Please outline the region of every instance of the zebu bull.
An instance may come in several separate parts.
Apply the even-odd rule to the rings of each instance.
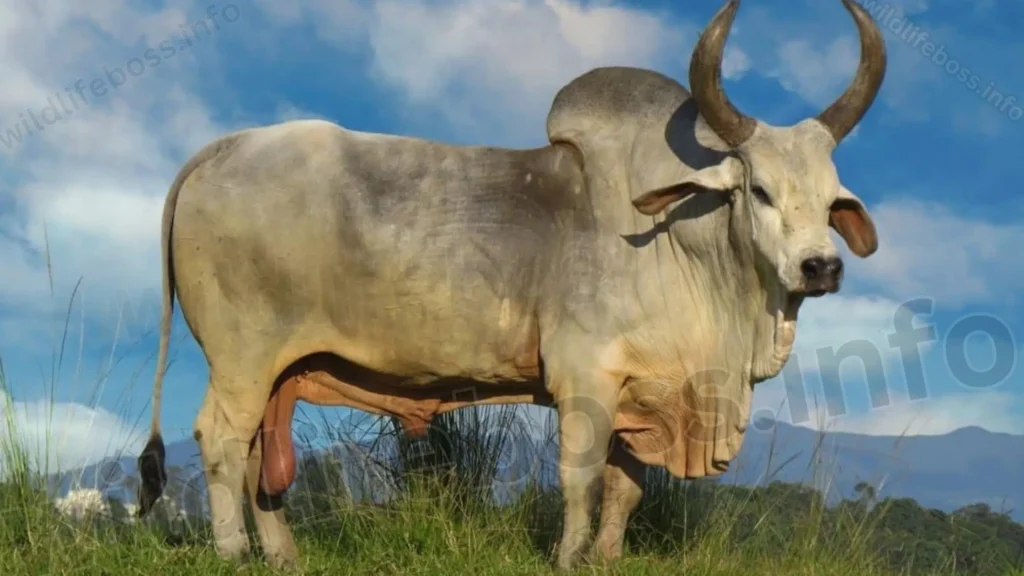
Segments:
[[[526,150],[454,146],[411,138],[359,133],[323,121],[296,121],[233,133],[207,146],[185,164],[170,189],[163,216],[164,300],[151,438],[141,457],[140,514],[145,514],[162,490],[164,475],[159,409],[174,295],[210,366],[210,382],[194,428],[206,470],[217,551],[230,558],[248,552],[240,498],[247,492],[263,549],[274,564],[289,565],[298,558],[279,498],[292,481],[291,411],[298,400],[397,416],[414,432],[443,411],[484,403],[553,403],[559,412],[560,472],[566,519],[556,563],[568,569],[583,559],[600,490],[604,490],[595,553],[603,561],[620,556],[627,517],[640,501],[643,465],[662,466],[681,479],[719,475],[740,450],[754,384],[779,374],[791,351],[801,302],[840,289],[843,266],[828,229],[836,230],[854,254],[865,258],[878,247],[875,228],[861,200],[841,185],[830,154],[871,106],[886,71],[885,45],[872,19],[859,5],[843,0],[861,35],[861,62],[851,86],[820,115],[789,127],[774,127],[737,112],[723,93],[720,76],[723,48],[739,2],[731,0],[714,17],[694,48],[689,73],[691,92],[659,73],[626,67],[596,68],[560,89],[547,116],[548,146]],[[475,389],[470,399],[452,395],[469,384]]]

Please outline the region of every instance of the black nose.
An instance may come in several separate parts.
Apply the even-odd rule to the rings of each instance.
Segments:
[[[841,259],[837,257],[828,258],[818,257],[812,257],[803,261],[801,265],[801,270],[805,278],[809,282],[818,282],[823,280],[839,278],[842,272],[843,265]]]

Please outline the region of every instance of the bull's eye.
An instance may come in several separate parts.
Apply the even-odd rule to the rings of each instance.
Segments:
[[[771,199],[763,188],[759,186],[753,186],[752,191],[753,195],[761,202],[768,206],[772,205]]]

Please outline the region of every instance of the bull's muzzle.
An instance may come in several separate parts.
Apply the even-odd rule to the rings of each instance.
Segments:
[[[804,291],[810,296],[820,296],[826,293],[833,293],[839,291],[843,275],[843,261],[837,257],[815,257],[805,259],[801,264],[801,272],[803,277]]]

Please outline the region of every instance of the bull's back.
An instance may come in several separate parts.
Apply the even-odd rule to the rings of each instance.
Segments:
[[[524,378],[535,371],[540,306],[559,260],[558,246],[566,214],[570,214],[573,177],[563,153],[553,149],[522,151],[455,147],[410,139],[353,133],[324,122],[299,122],[247,131],[229,151],[198,168],[181,191],[174,223],[174,263],[181,305],[204,350],[227,353],[241,340],[228,334],[246,333],[248,345],[257,342],[273,354],[281,346],[305,352],[332,351],[368,368],[395,375],[467,376],[482,379]]]

